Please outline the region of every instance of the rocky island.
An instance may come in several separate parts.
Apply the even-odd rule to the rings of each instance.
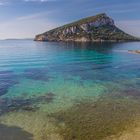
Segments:
[[[102,42],[107,41],[111,42],[122,41],[135,41],[139,40],[139,39],[128,34],[124,32],[115,26],[114,20],[108,16],[104,13],[98,15],[82,19],[78,21],[62,26],[51,30],[41,34],[37,35],[36,36],[34,40],[37,41],[68,41],[87,42]]]

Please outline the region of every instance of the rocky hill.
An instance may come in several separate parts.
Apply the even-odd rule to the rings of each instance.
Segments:
[[[113,19],[109,17],[104,13],[102,14],[101,14],[83,19],[54,29],[46,32],[42,34],[36,35],[35,40],[36,41],[72,41],[87,42],[91,41],[94,42],[113,41],[132,41],[139,40],[139,39],[128,34],[124,32],[115,26],[114,21]]]

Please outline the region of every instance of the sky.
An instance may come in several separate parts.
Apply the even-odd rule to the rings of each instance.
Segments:
[[[126,32],[136,36],[140,37],[140,0],[0,0],[0,39],[15,38],[34,38],[35,35],[49,30],[51,29],[82,18],[95,15],[101,13],[105,13],[109,16],[113,18],[117,26],[122,29]]]

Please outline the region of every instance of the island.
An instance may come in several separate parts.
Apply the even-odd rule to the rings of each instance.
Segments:
[[[67,41],[86,42],[108,42],[125,41],[139,41],[140,39],[136,37],[130,35],[121,30],[117,27],[116,26],[113,19],[108,16],[108,15],[104,13],[94,16],[82,19],[72,23],[53,29],[44,33],[37,35],[36,36],[34,40],[37,41]]]

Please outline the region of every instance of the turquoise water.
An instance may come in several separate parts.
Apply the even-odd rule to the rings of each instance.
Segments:
[[[55,100],[64,103],[68,100],[72,101],[84,98],[96,97],[101,94],[105,94],[107,92],[112,92],[112,90],[118,91],[119,89],[130,88],[130,86],[126,87],[126,82],[129,86],[129,82],[134,82],[131,86],[136,86],[135,82],[139,80],[140,74],[140,55],[128,53],[128,50],[134,50],[140,48],[140,43],[135,42],[129,43],[111,43],[93,44],[89,43],[85,44],[75,43],[59,43],[39,42],[35,42],[31,40],[6,40],[4,41],[0,41],[0,92],[1,98],[30,98],[34,96],[39,96],[43,95],[47,93],[51,93],[55,94]],[[62,98],[66,95],[65,100]],[[117,86],[120,88],[115,88]]]
[[[39,42],[35,42],[31,40],[5,40],[0,42],[0,114],[5,123],[9,125],[16,125],[28,131],[30,130],[28,124],[32,122],[36,114],[30,114],[31,118],[26,116],[30,113],[35,113],[39,111],[43,114],[37,118],[39,120],[34,122],[37,123],[41,123],[44,118],[44,113],[47,114],[54,113],[62,110],[66,110],[71,107],[76,103],[85,100],[93,99],[94,100],[98,99],[102,95],[123,93],[125,97],[131,95],[133,91],[135,97],[139,96],[140,90],[140,54],[129,53],[128,50],[140,50],[140,42],[124,43],[104,43],[100,44],[84,43],[71,43]],[[35,133],[36,131],[32,129],[31,133]],[[26,117],[26,123],[23,121]],[[39,140],[42,138],[35,138]],[[19,121],[16,121],[17,117]]]

